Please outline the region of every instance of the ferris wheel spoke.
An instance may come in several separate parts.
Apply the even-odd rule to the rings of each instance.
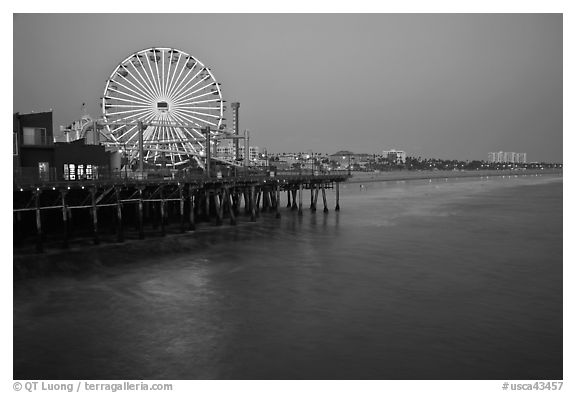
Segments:
[[[134,87],[139,93],[143,98],[149,101],[154,100],[154,97],[133,82],[125,76],[119,73],[117,74],[125,81]],[[131,78],[137,81],[139,81],[137,79],[128,68],[124,67],[123,68]],[[117,79],[113,82],[118,83]],[[133,91],[135,90],[130,90]]]
[[[106,105],[110,108],[148,108],[151,106],[149,105],[133,105],[115,104],[108,104]]]
[[[153,97],[153,101],[157,99],[159,95],[158,94],[155,90],[151,81],[147,73],[146,72],[144,65],[142,62],[140,57],[137,57],[140,67],[135,67],[134,69],[136,73],[137,73],[144,85],[146,85],[145,89],[146,89],[151,93],[149,94]],[[137,68],[141,68],[146,78],[145,79]]]
[[[129,120],[136,121],[140,120],[141,121],[147,117],[151,112],[154,116],[154,113],[150,110],[148,108],[148,115],[145,114],[147,113],[138,113],[131,115],[122,117],[117,121],[124,121],[128,122]]]
[[[146,105],[150,106],[151,104],[148,102],[138,101],[134,100],[130,100],[123,98],[119,97],[105,96],[104,98],[106,99],[122,101],[123,102],[134,103]],[[124,93],[122,92],[122,94],[126,94]],[[119,91],[118,93],[120,93]]]
[[[117,90],[109,93],[116,94],[120,94],[124,96],[132,98],[130,100],[125,98],[115,96],[111,95],[106,95],[105,94],[104,99],[113,100],[117,100],[132,103],[145,104],[150,105],[150,101],[143,101],[143,99],[139,97],[135,96],[123,91]]]
[[[183,111],[190,114],[194,114],[204,116],[220,119],[220,116],[208,113],[199,112],[191,110],[187,108],[179,108],[180,111]]]
[[[160,89],[158,88],[158,84],[155,76],[154,75],[154,70],[153,70],[151,65],[150,64],[150,51],[144,52],[144,56],[146,60],[146,64],[149,68],[147,70],[145,66],[141,68],[146,72],[146,75],[150,77],[149,78],[150,82],[154,88],[154,90],[156,93],[156,97],[160,97]],[[147,72],[150,71],[150,73]]]
[[[150,56],[148,53],[146,56],[146,61],[148,65],[152,81],[153,81],[157,92],[159,97],[161,94],[161,92],[159,84],[159,77],[154,74],[154,70],[153,67],[150,62]],[[156,56],[155,52],[153,52],[154,54],[154,56]]]
[[[178,157],[179,161],[182,161],[182,157],[178,149],[177,143],[175,142],[174,142],[170,145],[174,148],[171,148],[171,152],[172,164],[174,167],[176,160],[175,162],[174,152],[176,152],[176,154]],[[171,138],[171,140],[174,140],[173,130],[170,128],[168,128],[168,132]]]
[[[183,138],[178,128],[174,128],[170,130],[173,134],[175,140],[177,139],[180,141],[176,143],[175,144],[176,149],[177,147],[177,143],[179,143],[181,146],[183,151],[187,151],[188,150],[185,145],[186,141]]]
[[[184,112],[180,109],[178,109],[178,113],[182,116],[189,119],[194,119],[202,122],[209,125],[216,127],[217,125],[217,124],[197,117],[186,113]]]
[[[162,56],[162,93],[165,97],[165,50],[161,50]]]
[[[141,117],[143,118],[137,119],[140,121],[149,121],[153,119],[154,115],[154,112],[153,114],[150,110],[151,114],[150,112],[148,115]],[[126,141],[129,141],[133,139],[134,137],[138,135],[138,132],[136,132]],[[132,129],[135,128],[136,128],[137,131],[137,124],[134,124]],[[125,135],[123,133],[123,135],[121,137]]]
[[[189,104],[184,104],[184,106],[194,105],[202,103],[207,103],[214,102],[214,103],[218,102],[221,104],[222,104],[222,100],[219,98],[215,99],[195,101]],[[180,106],[182,106],[178,104],[177,106],[175,103],[175,107]],[[213,107],[216,108],[220,108],[218,107]]]
[[[181,141],[180,144],[181,144],[184,151],[188,151],[192,149],[194,153],[198,154],[198,151],[194,148],[192,143],[188,140],[179,127],[174,127],[173,130],[175,134]],[[176,123],[177,123],[176,119],[173,116],[169,115],[169,118]],[[188,149],[186,146],[187,144],[189,147]]]
[[[155,140],[157,141],[156,137],[158,129],[156,126],[152,126],[153,130],[149,139],[151,141]],[[156,160],[156,153],[154,156],[154,164]],[[158,148],[158,143],[156,143],[156,148]],[[149,153],[151,150],[152,149],[149,149]]]
[[[171,70],[173,53],[172,52],[169,56],[168,61],[168,67],[166,75],[166,79],[164,91],[164,96],[167,96],[168,87],[170,80]]]
[[[159,90],[162,96],[163,92],[162,83],[162,79],[159,72],[158,64],[159,60],[157,57],[157,52],[154,52],[155,59],[154,64],[155,65],[157,81]]]
[[[194,78],[188,81],[185,85],[181,86],[178,90],[173,93],[173,100],[177,101],[181,101],[185,96],[191,95],[190,90],[195,88],[195,87],[209,79],[209,76],[205,76],[200,79],[197,80]],[[200,91],[201,89],[209,86],[214,82],[210,82],[210,83],[206,85],[199,89]],[[189,86],[188,85],[192,82],[194,81],[195,79],[196,81],[193,85]],[[201,72],[203,71],[199,71],[197,75]]]
[[[181,67],[179,72],[177,76],[172,78],[168,87],[167,96],[170,97],[172,96],[172,90],[176,85],[174,84],[179,81],[183,71],[187,68],[186,63],[187,65],[186,61]],[[176,70],[178,70],[180,59],[185,56],[181,54],[180,54],[176,68],[174,74],[176,74]],[[189,72],[195,67],[195,63],[192,68],[189,68],[188,72]]]
[[[173,63],[172,59],[173,53],[171,56],[169,66],[167,81],[166,94],[167,97],[170,97],[170,92],[173,81],[174,83],[174,78],[179,67],[180,63],[180,61],[183,56],[182,54],[178,52],[178,58],[176,62],[176,64],[174,68],[174,71],[170,71],[172,63]],[[180,75],[181,73],[185,67],[183,66],[180,71]],[[170,78],[171,74],[173,76]]]
[[[173,111],[173,116],[180,121],[185,122],[183,123],[190,122],[195,125],[196,125],[198,129],[194,128],[188,129],[189,128],[184,128],[185,133],[189,135],[190,138],[196,141],[201,145],[202,145],[202,142],[198,142],[199,141],[203,141],[205,140],[205,136],[198,130],[202,128],[202,125],[196,122],[192,119],[187,119],[174,112]],[[193,134],[195,133],[196,135]]]
[[[200,81],[189,87],[186,91],[182,91],[178,96],[174,98],[174,101],[177,102],[184,101],[186,98],[191,96],[207,88],[213,87],[215,82],[211,82],[193,91],[189,91],[192,89],[202,82],[206,80],[204,79]],[[210,93],[214,94],[214,91],[210,91]]]
[[[154,129],[153,127],[147,127],[143,134],[144,145],[149,146],[147,141],[151,140],[151,139]],[[149,150],[147,146],[146,151],[147,149],[147,154],[145,158],[147,160],[149,157]]]
[[[134,126],[129,127],[124,133],[118,136],[118,140],[123,140],[125,136],[138,129],[136,125],[132,125]],[[125,143],[129,142],[131,138],[129,138],[123,143]],[[137,132],[136,133],[137,135]]]
[[[201,124],[201,128],[203,128],[207,126],[207,125],[214,126],[211,128],[215,128],[219,125],[209,120],[213,120],[209,118],[204,118],[200,116],[194,114],[188,111],[184,111],[180,110],[180,115],[185,116],[189,119],[197,120],[198,121],[196,124]],[[201,123],[197,123],[199,122],[203,122]]]
[[[147,96],[149,101],[153,101],[156,99],[153,93],[153,91],[143,84],[142,83],[141,79],[145,82],[137,69],[137,68],[132,67],[134,70],[136,74],[132,73],[130,69],[126,68],[127,71],[133,80],[138,83],[139,87],[137,86],[131,81],[125,78],[128,82],[129,82],[136,88],[140,91],[141,91]],[[137,73],[138,77],[135,77]]]
[[[190,126],[194,125],[198,128],[199,128],[203,127],[198,123],[192,119],[188,119],[184,118],[181,114],[175,111],[172,111],[172,116],[184,125],[188,125]],[[199,136],[203,138],[202,134],[194,128],[192,128]],[[187,130],[189,128],[183,128]]]
[[[187,106],[181,106],[183,107],[191,109],[195,109],[210,110],[218,110],[219,112],[220,108],[216,106],[209,107],[211,106],[202,107],[192,106],[193,107]]]
[[[209,79],[209,76],[206,76],[202,78],[197,80],[196,81],[193,85],[189,86],[190,82],[194,81],[196,79],[192,79],[189,81],[183,86],[173,93],[173,99],[177,101],[180,100],[187,95],[193,93],[189,93],[190,91],[203,82],[204,82]],[[200,88],[199,90],[201,90],[211,85],[214,82],[211,82],[206,85]]]
[[[138,112],[144,112],[150,110],[146,108],[141,108],[143,109],[137,109],[125,111],[114,112],[110,112],[109,115],[110,116],[117,116],[123,114]]]
[[[145,66],[143,65],[142,69],[145,73],[153,88],[157,97],[161,96],[160,95],[160,92],[155,82],[154,75],[151,65],[150,66],[149,54],[146,52],[144,56],[146,60],[146,64],[148,65],[148,69],[147,71]],[[148,72],[149,69],[150,73],[149,75]]]
[[[197,60],[194,60],[194,64],[190,67],[188,67],[188,62],[185,62],[182,67],[178,77],[176,80],[176,84],[172,86],[172,87],[168,94],[168,95],[173,98],[174,92],[178,91],[179,87],[188,79],[189,81],[195,79],[197,75],[199,75],[202,69],[196,70],[196,68],[199,63]],[[187,67],[188,69],[184,76],[185,77],[180,78],[181,74]],[[196,72],[191,78],[190,76],[193,71]]]
[[[193,70],[195,69],[197,62],[196,62],[193,67],[188,70],[186,74],[173,89],[170,93],[170,96],[173,100],[179,93],[179,92],[182,88],[182,83],[187,80],[183,87],[184,87],[196,79],[201,72],[203,68],[199,69],[192,77],[189,77]],[[188,68],[185,65],[184,68]]]
[[[204,97],[213,94],[212,92],[208,92],[208,93],[201,94],[196,96],[190,97],[184,100],[179,101],[174,105],[183,105],[181,104],[188,105],[192,105],[197,101],[194,101],[195,99]]]
[[[150,99],[145,96],[143,96],[139,93],[135,91],[127,86],[116,80],[113,80],[114,83],[135,94],[137,95],[135,96],[130,95],[127,93],[123,92],[119,90],[116,92],[121,93],[122,93],[131,97],[138,100],[142,100],[145,102],[150,102]]]

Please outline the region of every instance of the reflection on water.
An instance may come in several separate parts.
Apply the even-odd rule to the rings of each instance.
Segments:
[[[425,180],[343,185],[340,213],[305,212],[303,218],[284,208],[281,220],[263,214],[258,223],[241,222],[238,226],[206,227],[183,238],[193,251],[167,255],[141,252],[147,259],[136,264],[118,264],[76,277],[47,277],[16,282],[14,290],[14,379],[493,379],[562,379],[562,178],[536,177]]]

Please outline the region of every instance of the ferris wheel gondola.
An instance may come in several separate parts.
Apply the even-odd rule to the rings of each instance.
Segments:
[[[138,121],[146,125],[143,131],[144,147],[144,160],[150,164],[165,165],[175,167],[186,163],[193,159],[203,166],[206,138],[201,131],[206,127],[210,127],[212,135],[222,129],[224,117],[224,102],[220,86],[210,69],[194,57],[178,49],[170,48],[149,48],[137,52],[124,59],[112,72],[106,84],[102,101],[102,109],[106,127],[105,134],[108,146],[129,152],[131,161],[139,160],[138,135]]]

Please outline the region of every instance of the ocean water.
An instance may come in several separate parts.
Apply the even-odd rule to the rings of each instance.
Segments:
[[[29,279],[14,282],[14,379],[538,379],[562,379],[562,178],[558,176],[502,177],[405,181],[342,185],[340,213],[333,211],[333,193],[329,193],[330,213],[304,211],[303,217],[283,208],[281,220],[264,213],[256,224],[245,221],[236,226],[201,226],[198,231],[178,238],[189,247],[185,252],[165,254],[157,251],[165,240],[149,239],[142,247],[140,263],[107,263],[90,273]]]

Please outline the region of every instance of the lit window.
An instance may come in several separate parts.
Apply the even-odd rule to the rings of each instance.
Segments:
[[[69,180],[76,180],[76,175],[75,164],[69,164]]]
[[[86,178],[90,180],[93,179],[92,165],[91,164],[87,164],[86,167]]]
[[[49,180],[49,163],[47,162],[39,162],[38,164],[39,174],[40,180],[47,181]]]
[[[83,178],[84,178],[84,166],[83,164],[79,164],[77,167],[77,176],[79,180]]]
[[[69,180],[69,171],[68,164],[64,164],[63,168],[64,170],[64,180]]]

